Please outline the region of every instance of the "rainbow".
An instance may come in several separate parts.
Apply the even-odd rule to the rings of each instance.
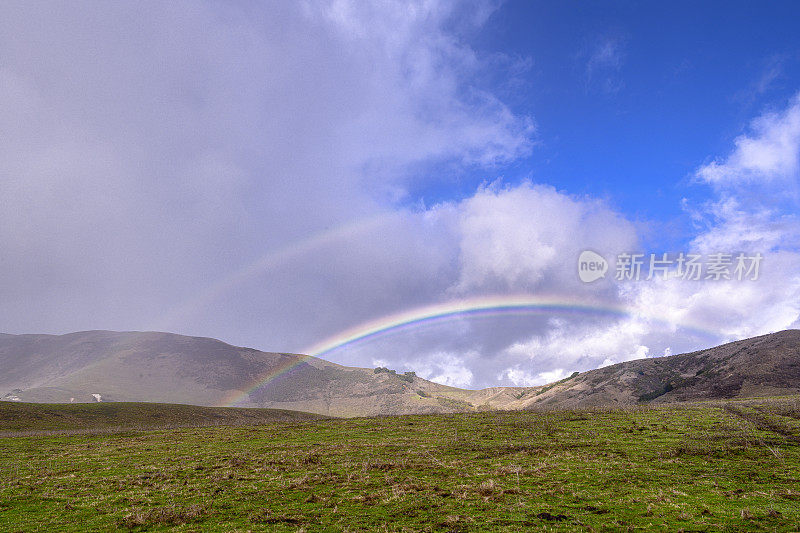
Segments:
[[[163,315],[147,328],[153,330],[174,330],[176,326],[185,322],[187,318],[210,306],[215,300],[271,269],[282,266],[287,262],[318,251],[326,246],[334,245],[340,241],[359,238],[365,233],[376,229],[397,219],[396,215],[389,213],[380,214],[338,226],[319,232],[281,247],[270,250],[252,261],[239,267],[195,294],[190,298],[167,310]]]
[[[314,357],[322,357],[344,348],[398,333],[438,323],[467,319],[511,315],[550,314],[599,314],[622,318],[637,317],[673,330],[679,327],[688,332],[713,339],[717,337],[714,332],[701,327],[684,325],[671,320],[632,311],[623,307],[591,302],[530,295],[499,295],[468,298],[409,309],[352,327],[307,348],[302,356],[262,375],[245,387],[243,391],[235,391],[225,399],[221,405],[226,406],[236,405],[257,389],[267,385]]]

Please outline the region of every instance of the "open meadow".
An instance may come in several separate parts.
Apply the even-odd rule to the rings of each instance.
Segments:
[[[540,412],[502,412],[350,419],[311,419],[291,421],[228,421],[234,425],[159,429],[158,418],[139,423],[128,417],[129,430],[86,418],[86,412],[103,406],[58,406],[78,413],[73,420],[80,431],[67,432],[44,414],[27,434],[8,417],[0,417],[5,437],[0,438],[0,531],[62,530],[67,531],[155,530],[198,531],[558,531],[591,530],[795,531],[800,529],[800,399],[778,399],[614,409]],[[19,404],[1,403],[0,412],[22,408]],[[128,408],[148,412],[146,404],[128,404]],[[29,405],[23,409],[46,410],[53,406]]]

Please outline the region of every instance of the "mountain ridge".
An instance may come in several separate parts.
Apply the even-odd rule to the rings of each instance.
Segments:
[[[487,409],[524,409],[673,402],[705,399],[800,394],[800,330],[786,330],[683,354],[629,361],[569,376],[551,384],[527,387],[493,387],[471,390],[445,386],[415,376],[358,367],[348,367],[308,355],[272,352],[230,345],[216,339],[157,332],[91,330],[60,335],[0,334],[0,398],[7,400],[62,403],[71,402],[110,401],[137,401],[215,406],[226,405],[230,398],[241,398],[240,406],[295,410],[331,416],[359,416],[468,411]],[[273,374],[279,375],[265,386],[252,387]]]

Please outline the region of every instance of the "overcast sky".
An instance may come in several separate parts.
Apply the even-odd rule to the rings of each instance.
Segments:
[[[406,327],[328,352],[323,357],[346,365],[396,367],[451,385],[536,384],[609,363],[684,351],[800,325],[800,38],[796,29],[800,4],[729,3],[664,6],[588,2],[579,10],[551,3],[421,1],[370,6],[367,2],[24,2],[2,2],[0,12],[0,331],[11,333],[63,333],[88,329],[159,330],[215,338],[268,351],[302,352],[344,331],[427,306],[513,295],[564,303],[561,308],[488,316],[462,315]],[[614,279],[619,253],[681,254],[763,254],[758,280]],[[611,262],[606,277],[586,284],[577,276],[578,255],[589,248]]]

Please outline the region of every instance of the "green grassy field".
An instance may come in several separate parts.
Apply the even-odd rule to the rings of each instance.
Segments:
[[[362,419],[277,422],[256,426],[188,428],[71,435],[40,434],[36,436],[0,438],[0,531],[64,530],[69,531],[151,530],[206,531],[563,531],[578,530],[797,531],[800,524],[800,399],[770,400],[612,410],[559,411],[545,413],[511,412]]]

